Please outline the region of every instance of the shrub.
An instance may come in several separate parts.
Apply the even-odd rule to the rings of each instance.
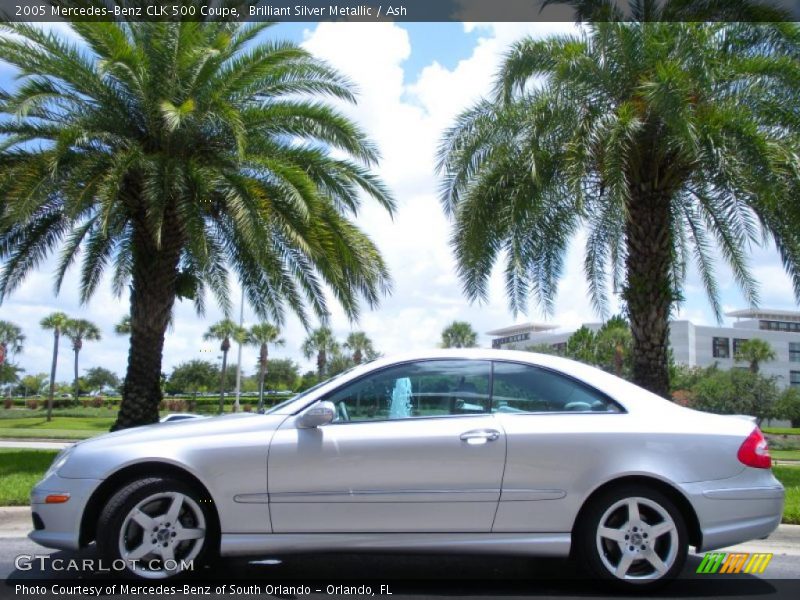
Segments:
[[[38,401],[35,399],[31,399],[26,402],[27,409],[28,408],[32,410],[36,410],[38,407]]]
[[[104,398],[101,396],[97,396],[91,399],[91,406],[94,408],[102,408],[104,405]]]
[[[741,369],[733,369],[729,371],[714,371],[698,381],[691,389],[692,399],[691,407],[700,410],[721,414],[738,414],[755,416],[759,424],[762,420],[773,416],[779,393],[774,377],[767,377]]]
[[[12,398],[5,398],[4,401],[4,407],[7,411],[8,410],[12,408],[14,404],[14,402]]]
[[[246,412],[252,412],[252,406],[249,404],[245,404],[243,407],[243,411]]]
[[[167,401],[167,408],[169,412],[186,412],[186,402],[182,399],[171,399]]]
[[[775,416],[779,418],[790,420],[792,427],[800,427],[800,389],[789,387],[784,390],[781,394],[775,405]]]

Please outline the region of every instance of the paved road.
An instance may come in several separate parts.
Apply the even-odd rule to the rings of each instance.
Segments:
[[[369,584],[376,596],[380,596],[378,585],[387,585],[393,596],[386,599],[425,598],[502,597],[507,600],[517,597],[543,596],[564,598],[607,597],[594,582],[576,575],[573,565],[566,560],[510,557],[396,556],[372,554],[313,555],[271,557],[255,562],[228,559],[203,572],[202,583],[237,583],[243,587],[260,585],[260,598],[269,597],[265,586],[291,582],[309,585],[312,596],[329,598],[346,597],[353,599],[366,598],[363,594],[326,594],[327,586]],[[797,599],[800,595],[800,549],[796,544],[785,554],[776,554],[764,576],[741,575],[727,576],[694,574],[701,558],[692,554],[680,580],[658,593],[659,597],[694,598]],[[93,547],[80,552],[46,551],[22,537],[7,537],[0,540],[0,576],[9,579],[4,589],[0,584],[0,598],[24,598],[14,586],[46,584],[49,590],[56,573],[51,570],[23,571],[15,568],[15,556],[50,554],[52,558],[73,559],[96,558]],[[85,574],[79,583],[89,585],[106,581],[97,574]],[[302,598],[305,594],[275,594],[282,598]],[[231,598],[252,597],[241,593],[224,596]],[[188,598],[196,595],[178,595],[171,598]]]

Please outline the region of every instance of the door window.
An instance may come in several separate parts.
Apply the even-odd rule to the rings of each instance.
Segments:
[[[391,420],[456,415],[481,414],[489,412],[489,389],[491,366],[490,361],[458,360],[432,360],[409,363],[389,368],[363,378],[336,391],[325,398],[336,406],[337,416],[334,422]]]
[[[577,381],[549,370],[523,364],[498,362],[494,364],[493,383],[492,412],[508,413],[527,412],[620,412],[619,407],[599,392]]]

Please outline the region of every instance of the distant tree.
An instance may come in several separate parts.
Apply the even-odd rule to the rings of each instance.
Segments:
[[[0,320],[0,365],[4,364],[9,357],[22,351],[25,338],[20,327],[10,321]]]
[[[318,377],[317,373],[312,370],[309,370],[303,374],[301,378],[298,386],[296,391],[301,392],[310,388],[317,384],[320,380]]]
[[[442,331],[442,335],[441,347],[446,348],[471,348],[477,346],[477,334],[472,327],[470,323],[463,321],[454,321]]]
[[[343,345],[345,349],[349,350],[353,361],[356,365],[361,364],[365,356],[370,360],[377,354],[372,341],[363,331],[356,331],[349,334]]]
[[[337,349],[329,359],[327,365],[326,374],[331,377],[347,370],[353,367],[357,364],[354,360],[352,356],[346,354]]]
[[[211,390],[215,386],[218,381],[220,372],[219,368],[213,363],[209,361],[197,360],[192,360],[180,364],[174,367],[166,382],[166,392],[173,394],[178,393],[205,392]]]
[[[76,401],[80,394],[79,371],[79,354],[83,346],[83,341],[96,341],[101,339],[101,333],[99,328],[93,323],[84,319],[70,319],[64,329],[64,333],[71,341],[74,354],[74,394]]]
[[[269,363],[269,368],[266,374],[264,386],[268,389],[273,390],[297,390],[300,378],[299,365],[290,359],[271,359]]]
[[[721,414],[738,414],[755,416],[759,425],[765,419],[774,416],[779,393],[775,378],[763,376],[745,369],[713,370],[709,376],[703,378],[696,383],[691,390],[691,406],[699,410]]]
[[[47,413],[46,420],[51,422],[52,408],[56,383],[55,381],[60,337],[71,319],[63,312],[54,312],[40,321],[40,326],[46,330],[52,330],[54,338],[49,391],[47,406]]]
[[[322,326],[311,332],[302,345],[301,350],[306,359],[309,359],[316,355],[317,361],[317,374],[319,381],[325,376],[328,361],[328,357],[334,355],[339,349],[339,345],[333,335],[333,332],[326,326]]]
[[[776,359],[776,354],[771,345],[767,342],[759,338],[751,338],[741,343],[738,348],[734,360],[749,363],[749,368],[752,373],[758,373],[760,369],[760,364],[766,362],[772,361]]]
[[[265,378],[268,371],[268,355],[269,345],[277,346],[281,346],[285,345],[285,340],[280,337],[280,330],[277,326],[267,322],[262,322],[251,327],[246,334],[245,339],[246,343],[259,347],[258,387],[259,396],[258,405],[258,410],[262,409],[264,405],[264,392]]]
[[[219,411],[221,415],[224,411],[225,383],[225,378],[227,370],[227,357],[231,344],[231,339],[238,340],[244,340],[246,335],[246,331],[230,319],[224,319],[211,326],[203,336],[205,340],[216,340],[221,342],[220,349],[222,352],[222,365],[220,375],[220,388]]]
[[[597,348],[596,341],[596,336],[594,332],[586,326],[583,326],[577,330],[568,338],[566,346],[566,356],[578,361],[593,365],[597,364],[597,357],[596,352]]]
[[[2,384],[7,394],[9,395],[14,383],[15,385],[19,380],[19,374],[24,370],[17,365],[6,360],[4,363],[0,364],[0,384]]]
[[[130,315],[126,315],[114,326],[114,330],[117,335],[121,335],[127,336],[131,334],[131,320]]]
[[[85,374],[83,378],[86,386],[89,390],[95,390],[107,387],[118,389],[120,386],[120,378],[113,372],[107,369],[100,367],[93,367],[85,370]]]
[[[777,401],[775,407],[775,416],[778,418],[790,420],[792,427],[796,428],[800,427],[800,389],[793,387],[789,387],[784,389]]]
[[[632,366],[633,346],[633,340],[629,324],[622,316],[614,316],[605,322],[595,335],[596,355],[597,364],[606,370],[614,373],[620,377],[630,374]]]
[[[21,381],[21,386],[23,389],[23,395],[26,396],[40,394],[47,383],[48,377],[46,373],[40,373],[33,375],[25,375]]]

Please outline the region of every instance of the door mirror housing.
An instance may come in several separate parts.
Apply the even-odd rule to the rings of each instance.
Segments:
[[[314,404],[299,415],[297,422],[300,428],[314,428],[331,423],[334,419],[336,415],[336,409],[334,403],[327,401],[322,401]]]

